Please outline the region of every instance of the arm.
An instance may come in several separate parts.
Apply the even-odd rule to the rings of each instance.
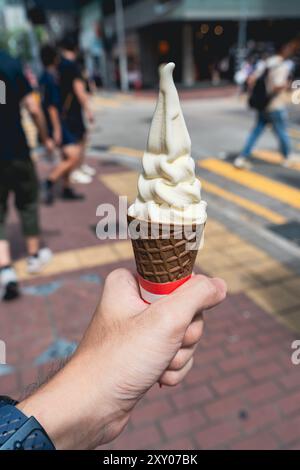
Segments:
[[[226,295],[225,283],[219,279],[212,279],[197,275],[166,298],[148,306],[141,300],[135,277],[125,270],[119,269],[110,274],[106,280],[102,297],[94,316],[75,354],[66,365],[46,384],[17,406],[26,416],[34,416],[44,428],[58,449],[91,449],[101,444],[109,442],[119,435],[126,425],[134,407],[152,386],[158,382],[167,386],[173,386],[181,382],[192,366],[194,353],[203,331],[203,322],[202,311],[220,303]],[[118,299],[122,298],[122,306]]]
[[[33,120],[38,131],[42,141],[49,151],[53,151],[53,146],[51,143],[51,139],[49,139],[47,129],[45,118],[41,108],[39,104],[32,93],[26,95],[23,100],[23,104],[27,110],[30,114]]]
[[[48,109],[49,115],[53,130],[53,136],[55,144],[59,146],[61,144],[62,138],[62,133],[60,120],[59,115],[59,113],[56,107],[52,105],[50,105]]]
[[[89,122],[91,123],[95,120],[89,106],[89,97],[85,89],[85,87],[84,83],[82,79],[76,78],[73,83],[73,89],[76,96],[86,115]]]

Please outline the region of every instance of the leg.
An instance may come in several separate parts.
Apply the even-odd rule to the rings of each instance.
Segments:
[[[86,163],[86,155],[87,137],[87,133],[84,133],[84,134],[81,141],[81,164],[80,168],[83,173],[91,178],[96,174],[96,170],[91,166]],[[90,183],[91,181],[91,179],[90,178]]]
[[[63,147],[63,157],[66,161],[70,161],[71,163],[67,171],[65,172],[64,177],[64,186],[66,187],[70,186],[70,182],[69,179],[71,172],[77,168],[79,166],[81,158],[81,148],[79,143],[77,144],[67,145]]]
[[[71,168],[64,176],[64,187],[62,195],[63,199],[69,200],[73,200],[84,199],[84,196],[75,192],[70,186],[70,173],[77,167],[80,162],[81,152],[81,147],[79,143],[77,144],[68,145],[63,148],[63,154],[66,159],[72,160],[73,164]]]
[[[21,161],[15,161],[14,185],[15,201],[16,210],[18,210],[21,222],[23,234],[26,240],[30,240],[26,247],[30,249],[29,256],[37,253],[39,249],[39,239],[40,233],[38,199],[38,181],[33,162],[30,160]],[[36,252],[32,252],[34,248]]]
[[[30,256],[34,256],[38,254],[40,247],[40,240],[38,236],[27,236],[25,242],[26,240],[26,246],[28,255]]]
[[[11,163],[2,162],[0,170],[0,284],[3,290],[2,297],[4,301],[13,300],[19,296],[19,292],[16,273],[12,265],[9,242],[6,240],[5,231],[5,221],[7,210],[7,202],[10,186],[10,167]]]
[[[60,164],[51,172],[48,178],[53,184],[62,177],[66,176],[79,164],[80,158],[80,150],[78,145],[72,144],[74,145],[70,145],[64,146],[62,152],[64,157]]]
[[[12,261],[11,260],[11,256],[9,242],[6,240],[0,239],[0,269],[6,266],[10,266]]]
[[[286,159],[289,155],[291,150],[290,140],[287,131],[287,123],[286,112],[283,110],[278,110],[276,111],[270,112],[270,120],[272,124],[272,128],[279,142],[281,152]]]
[[[48,248],[40,248],[40,233],[38,195],[38,180],[32,160],[20,161],[16,166],[14,186],[15,198],[15,204],[20,216],[23,232],[26,242],[28,256],[27,265],[28,271],[31,273],[35,273],[40,271],[43,265],[50,261],[52,254]]]
[[[241,156],[245,157],[249,157],[254,146],[256,142],[260,136],[265,127],[267,122],[266,118],[264,114],[264,113],[259,112],[258,115],[257,121],[255,126],[251,132],[248,138],[244,148],[241,153]]]
[[[9,191],[8,193],[8,188],[5,187],[5,183],[1,178],[0,185],[0,268],[11,265],[11,258],[9,244],[6,239],[5,232],[5,222],[7,210],[7,202]]]

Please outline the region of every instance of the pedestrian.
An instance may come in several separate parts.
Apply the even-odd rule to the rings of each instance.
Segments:
[[[127,424],[134,409],[152,386],[158,382],[165,386],[175,386],[181,382],[192,367],[194,354],[203,332],[203,322],[202,311],[211,308],[223,301],[226,295],[226,284],[219,278],[210,279],[204,276],[196,275],[168,297],[147,306],[140,296],[137,281],[131,273],[123,269],[118,269],[108,275],[105,283],[102,297],[94,316],[76,352],[52,378],[19,403],[8,397],[0,397],[0,449],[51,450],[77,450],[94,449],[98,446],[110,442],[120,434]]]
[[[64,189],[65,193],[67,187],[69,191],[68,195],[76,199],[82,198],[70,189],[71,184],[69,176],[72,171],[78,166],[78,157],[74,153],[70,147],[70,138],[69,131],[63,123],[62,110],[62,101],[60,85],[59,65],[60,59],[56,48],[50,45],[44,45],[41,50],[41,59],[44,69],[40,79],[40,89],[42,105],[46,118],[49,134],[53,139],[57,147],[61,149],[62,159],[52,170],[43,184],[44,195],[43,200],[48,206],[54,203],[54,186],[59,180],[63,179]]]
[[[89,96],[86,90],[86,85],[81,73],[78,61],[78,47],[75,39],[71,36],[64,39],[61,43],[61,61],[59,66],[60,80],[60,86],[62,98],[62,123],[65,135],[65,140],[63,144],[63,149],[64,153],[69,153],[78,160],[78,170],[72,176],[73,181],[79,183],[86,183],[91,182],[91,177],[95,171],[86,165],[82,166],[84,158],[85,146],[87,130],[85,125],[84,118],[91,124],[94,122],[94,117],[89,104]],[[73,199],[73,193],[67,189],[64,193],[65,199]]]
[[[34,164],[30,157],[30,152],[21,123],[20,108],[23,104],[30,114],[39,133],[42,141],[50,152],[53,148],[53,143],[48,137],[45,120],[42,110],[33,93],[32,89],[24,75],[19,61],[10,57],[5,51],[0,51],[0,78],[5,88],[5,103],[0,105],[0,242],[0,284],[2,288],[2,299],[9,300],[16,298],[19,294],[17,275],[12,265],[9,242],[6,238],[5,229],[5,220],[7,213],[8,200],[10,193],[14,193],[14,202],[20,217],[28,255],[27,262],[27,270],[31,273],[39,272],[44,264],[51,259],[51,251],[47,248],[41,248],[40,239],[40,229],[38,211],[38,181]]]
[[[279,142],[281,152],[284,158],[283,165],[287,167],[299,160],[298,156],[291,154],[291,145],[287,130],[286,91],[289,85],[289,79],[291,72],[292,61],[290,59],[299,49],[300,43],[299,39],[294,39],[280,48],[278,54],[274,55],[263,61],[259,61],[258,65],[248,79],[248,84],[250,96],[249,101],[250,106],[256,110],[256,124],[248,138],[244,148],[241,153],[234,161],[234,165],[238,168],[250,168],[251,166],[248,160],[255,145],[258,139],[267,125],[270,124]]]

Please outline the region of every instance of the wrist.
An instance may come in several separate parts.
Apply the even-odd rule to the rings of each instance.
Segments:
[[[110,441],[115,436],[111,430],[118,427],[123,428],[127,421],[121,413],[113,411],[111,404],[107,402],[100,389],[94,390],[94,384],[86,379],[82,372],[86,367],[76,355],[57,375],[33,394],[17,406],[26,416],[34,416],[45,430],[58,450],[89,449]]]

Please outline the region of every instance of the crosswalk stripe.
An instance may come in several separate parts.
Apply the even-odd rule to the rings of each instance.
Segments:
[[[14,265],[19,279],[23,281],[37,279],[35,278],[50,276],[72,271],[91,268],[103,265],[117,262],[121,260],[128,260],[133,258],[133,254],[130,240],[120,241],[119,240],[112,243],[105,243],[93,246],[59,252],[54,254],[53,259],[43,270],[42,272],[36,275],[28,274],[27,271],[25,259],[18,260]]]
[[[143,151],[137,149],[126,147],[116,146],[112,146],[110,147],[109,148],[109,152],[114,154],[130,156],[131,157],[138,158],[142,158],[144,153]]]
[[[100,106],[113,108],[117,108],[120,107],[120,102],[117,100],[112,98],[108,98],[102,97],[97,96],[92,98],[91,101],[92,106],[96,106],[94,107]]]
[[[280,164],[284,159],[280,153],[274,151],[262,149],[259,149],[252,152],[252,153],[254,157],[272,164]],[[291,164],[290,168],[294,170],[300,170],[300,162],[296,162],[292,164]],[[300,149],[300,143],[297,147]]]
[[[272,223],[277,224],[282,224],[286,222],[286,218],[275,212],[252,201],[235,194],[216,185],[202,178],[201,177],[202,188],[206,191],[234,203],[239,206],[267,220]]]
[[[289,128],[288,131],[289,136],[293,137],[294,138],[300,138],[300,130],[298,129],[293,128]]]
[[[250,171],[237,169],[230,164],[226,162],[215,159],[198,160],[198,166],[206,169],[230,180],[282,202],[298,209],[300,209],[300,191],[285,184],[275,181],[263,176]]]
[[[237,195],[214,184],[202,178],[200,178],[203,190],[216,195],[236,204],[237,205],[265,219],[271,223],[280,224],[287,222],[285,218],[279,214],[250,200]],[[99,180],[107,186],[111,190],[120,194],[126,194],[130,201],[133,201],[137,193],[137,188],[138,172],[133,171],[129,171],[122,174],[123,178],[121,182],[119,174],[108,174],[99,176]]]

